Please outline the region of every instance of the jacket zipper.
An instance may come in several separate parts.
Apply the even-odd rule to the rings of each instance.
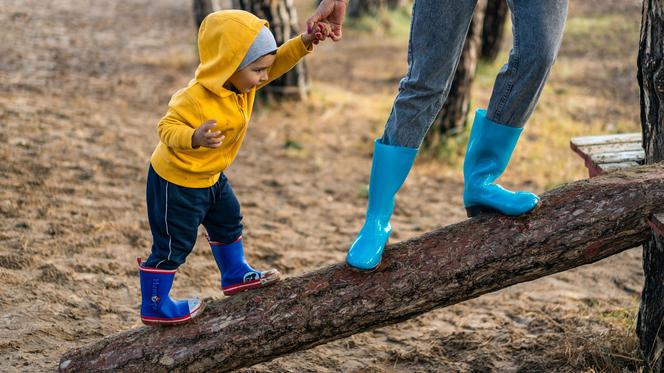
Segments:
[[[233,138],[232,144],[236,143],[244,130],[246,126],[247,122],[246,114],[244,109],[240,104],[239,100],[238,95],[234,95],[235,100],[239,110],[240,111],[242,115],[243,121],[239,129],[237,134],[234,139]]]

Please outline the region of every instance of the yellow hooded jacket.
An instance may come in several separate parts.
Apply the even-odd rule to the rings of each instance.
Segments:
[[[226,89],[222,86],[236,71],[260,30],[267,22],[247,12],[238,10],[226,10],[213,13],[205,18],[199,30],[198,43],[200,62],[193,80],[184,88],[175,93],[168,104],[169,109],[158,125],[159,143],[151,156],[151,164],[158,175],[170,182],[184,187],[197,188],[209,187],[216,183],[220,175],[234,160],[243,141],[254,103],[256,88],[246,93],[236,93]],[[285,73],[297,64],[300,59],[312,50],[306,47],[298,35],[278,48],[275,61],[268,73],[268,80],[261,87]],[[215,119],[217,124],[213,131],[221,131],[225,138],[219,148],[192,147],[192,137],[196,128],[209,119]]]

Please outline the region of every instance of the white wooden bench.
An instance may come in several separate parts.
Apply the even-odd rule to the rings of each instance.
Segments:
[[[642,133],[630,133],[624,134],[580,137],[572,138],[570,143],[571,149],[582,157],[589,172],[589,176],[593,177],[612,170],[634,166],[644,163],[645,153],[642,146]]]
[[[642,144],[642,133],[629,133],[626,134],[578,137],[571,139],[570,146],[573,151],[580,155],[589,171],[589,176],[593,177],[609,171],[643,164],[645,154]],[[664,213],[658,213],[648,217],[648,223],[655,234],[664,237]]]

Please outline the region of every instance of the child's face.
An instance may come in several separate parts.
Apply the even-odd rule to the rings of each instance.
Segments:
[[[241,70],[237,71],[229,78],[228,82],[234,86],[239,92],[246,92],[268,80],[268,71],[274,62],[276,57],[275,55],[269,54],[259,58]]]

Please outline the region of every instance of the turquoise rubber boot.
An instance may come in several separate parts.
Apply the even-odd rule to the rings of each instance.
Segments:
[[[395,196],[405,180],[411,168],[417,153],[417,148],[384,145],[375,139],[373,161],[369,189],[369,200],[365,223],[357,237],[349,249],[346,260],[349,266],[362,270],[374,270],[380,263],[383,251],[392,229],[389,221],[393,211]]]
[[[508,164],[517,142],[522,132],[522,128],[514,128],[494,122],[486,118],[486,110],[480,108],[476,113],[470,137],[464,162],[464,204],[469,217],[476,216],[483,212],[497,212],[511,216],[518,216],[529,212],[534,209],[540,200],[538,196],[529,192],[521,191],[513,192],[493,183],[502,175]]]

